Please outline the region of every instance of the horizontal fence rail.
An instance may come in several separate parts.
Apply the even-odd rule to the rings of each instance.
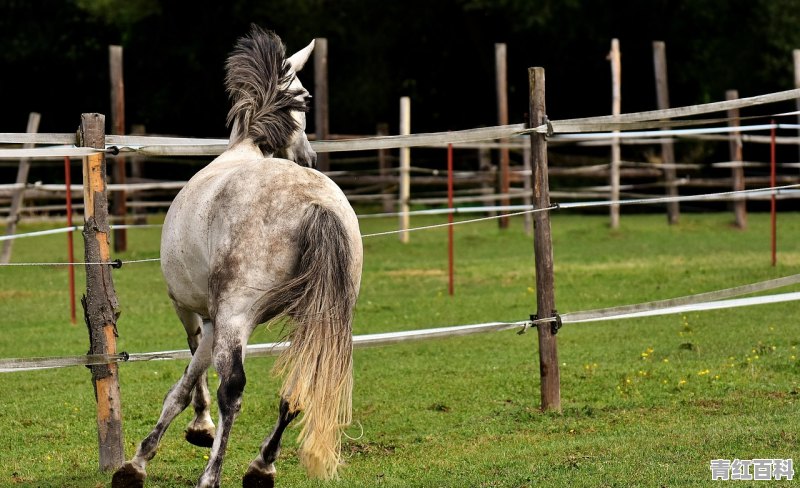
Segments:
[[[563,314],[558,317],[562,324],[573,324],[699,311],[714,310],[778,303],[800,300],[800,292],[796,292],[727,300],[732,297],[776,289],[800,283],[800,273],[776,279],[720,290],[676,298],[645,303]],[[375,347],[412,341],[465,336],[479,333],[517,329],[521,333],[538,324],[554,321],[551,317],[537,320],[528,320],[513,322],[496,322],[362,335],[353,336],[353,344],[355,348]],[[22,358],[0,359],[0,373],[31,371],[81,365],[85,366],[105,364],[116,362],[135,362],[161,360],[185,360],[191,357],[190,350],[173,350],[145,353],[121,353],[113,355],[88,355],[50,358]],[[289,346],[286,342],[247,345],[247,357],[277,356]]]
[[[312,148],[317,152],[361,151],[475,142],[510,138],[531,133],[554,134],[575,134],[622,130],[659,129],[697,123],[697,121],[669,121],[665,120],[755,106],[800,98],[800,88],[774,93],[719,102],[668,109],[625,114],[617,116],[603,116],[549,121],[535,128],[528,128],[523,124],[508,125],[455,131],[323,141],[311,141]],[[136,152],[146,155],[163,156],[176,155],[199,156],[212,156],[220,154],[228,147],[228,139],[203,139],[145,136],[107,135],[106,145],[114,152]],[[65,147],[55,148],[15,149],[0,149],[0,159],[12,159],[24,157],[39,158],[71,156],[79,157],[98,152],[89,148]],[[42,134],[0,133],[0,143],[76,144],[76,134]],[[796,115],[798,112],[784,112],[773,117]],[[663,131],[647,133],[646,137],[661,136]],[[795,124],[784,124],[784,128],[796,128]]]

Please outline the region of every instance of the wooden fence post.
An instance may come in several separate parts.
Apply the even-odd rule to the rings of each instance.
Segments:
[[[537,317],[542,318],[554,317],[556,313],[555,301],[553,257],[549,211],[534,213],[534,244],[536,277]],[[560,377],[556,336],[557,328],[548,323],[538,325],[539,354],[541,386],[541,409],[561,412],[560,387]],[[547,145],[545,134],[531,133],[531,151],[533,162],[532,180],[534,204],[539,209],[550,207],[547,153]],[[534,128],[546,123],[545,87],[545,73],[543,68],[529,68],[530,112],[530,127]]]
[[[497,97],[498,125],[508,125],[508,114],[507,61],[507,51],[505,43],[496,43],[495,49],[496,85]],[[500,169],[500,193],[503,195],[499,203],[503,206],[510,206],[510,199],[508,195],[510,191],[510,159],[508,147],[503,146],[509,141],[506,139],[500,139],[501,147],[499,150],[500,159],[499,163]],[[499,227],[504,229],[509,227],[509,221],[508,217],[501,217],[499,220]]]
[[[611,65],[612,91],[612,115],[620,115],[621,111],[621,57],[618,38],[611,41],[611,49],[608,57]],[[611,149],[610,173],[610,188],[611,186],[610,199],[613,201],[618,201],[620,197],[620,175],[621,157],[620,142],[617,136],[612,137]],[[612,204],[610,207],[610,228],[615,229],[619,228],[620,209],[619,204]],[[613,131],[615,135],[620,131]]]
[[[22,206],[25,191],[24,187],[14,191],[12,199],[5,231],[6,235],[13,235],[16,231],[16,226],[19,220],[19,211]],[[16,181],[17,184],[26,184],[28,177],[30,165],[30,158],[21,158],[19,162],[18,171]],[[41,115],[36,112],[30,112],[27,124],[26,133],[37,133]],[[11,258],[12,248],[14,239],[4,241],[2,252],[0,256],[0,263],[9,263]],[[31,143],[24,143],[23,148],[31,148],[35,145]]]
[[[731,132],[729,136],[729,145],[733,186],[732,191],[741,191],[745,189],[745,183],[743,163],[742,138],[741,132]],[[740,229],[746,229],[747,225],[747,220],[746,201],[743,196],[735,196],[733,202],[735,221],[735,226]],[[740,125],[739,118],[739,109],[732,109],[727,111],[727,115],[730,127],[737,127]],[[739,95],[737,90],[728,90],[726,93],[726,100],[731,100],[738,99]]]
[[[329,136],[328,59],[328,46],[326,38],[316,38],[314,49],[314,80],[315,86],[313,95],[314,99],[315,131],[316,140],[326,140]],[[317,168],[319,171],[326,172],[330,170],[330,162],[329,153],[321,153],[317,155]]]
[[[410,205],[410,148],[404,147],[400,149],[400,169],[399,202],[401,215],[400,216],[400,228],[402,232],[400,234],[400,241],[404,243],[409,243],[409,235],[408,230],[410,223],[409,215]],[[401,97],[400,104],[400,135],[410,135],[410,120],[411,116],[410,97]]]
[[[114,470],[124,463],[124,441],[123,437],[121,403],[117,363],[91,366],[92,377],[97,403],[97,419],[100,469],[104,471]],[[87,291],[82,300],[90,341],[90,354],[116,354],[117,320],[120,311],[113,284],[110,265],[94,265],[86,264],[86,275]],[[98,152],[83,159],[84,205],[85,222],[83,231],[86,263],[110,262],[109,244],[108,203],[106,195],[106,169],[104,152]],[[80,146],[105,150],[105,118],[102,114],[90,113],[81,115]]]
[[[665,43],[661,41],[653,41],[654,67],[656,84],[657,108],[660,110],[669,109],[669,95]],[[671,198],[678,197],[678,191],[676,183],[676,175],[674,149],[673,144],[671,140],[665,140],[661,145],[662,162],[666,186],[666,196]],[[667,216],[669,225],[675,225],[679,223],[680,212],[679,203],[676,201],[667,202]]]
[[[111,90],[111,134],[125,135],[125,114],[124,91],[123,60],[123,51],[122,46],[112,45],[109,48],[109,59]],[[126,203],[127,195],[125,190],[120,190],[113,196],[113,214],[122,219],[121,223],[126,223],[124,220],[127,213]],[[119,154],[115,159],[115,165],[113,174],[115,183],[124,185],[126,181],[126,157]],[[123,252],[127,250],[127,232],[125,228],[113,230],[114,252]]]

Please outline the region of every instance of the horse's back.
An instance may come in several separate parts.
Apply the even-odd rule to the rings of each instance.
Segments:
[[[290,278],[296,266],[297,258],[296,241],[301,218],[311,205],[318,205],[331,211],[339,218],[347,232],[351,246],[355,247],[360,270],[361,244],[357,219],[346,198],[336,184],[322,174],[283,159],[263,158],[255,146],[238,147],[226,152],[194,176],[175,199],[166,217],[161,244],[162,268],[171,296],[179,305],[208,317],[222,299],[234,308],[241,308],[259,300],[266,291]]]

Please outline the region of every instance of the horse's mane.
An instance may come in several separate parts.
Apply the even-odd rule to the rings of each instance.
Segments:
[[[234,50],[228,58],[226,64],[226,89],[233,104],[228,114],[227,123],[232,130],[230,142],[232,146],[248,137],[266,154],[273,154],[289,146],[294,132],[300,129],[291,111],[308,111],[307,103],[296,98],[299,93],[287,88],[295,75],[285,57],[285,47],[276,34],[253,24],[249,34],[239,39]]]

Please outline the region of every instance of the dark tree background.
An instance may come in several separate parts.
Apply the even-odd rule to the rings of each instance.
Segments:
[[[527,66],[543,66],[547,71],[548,112],[552,119],[609,114],[610,110],[610,69],[606,57],[612,37],[619,37],[623,56],[622,112],[655,109],[651,42],[666,41],[672,105],[678,106],[724,99],[724,91],[734,87],[746,96],[793,88],[792,48],[800,48],[800,0],[355,0],[232,0],[228,1],[144,0],[0,0],[0,97],[0,132],[22,132],[30,110],[43,113],[41,132],[67,132],[76,128],[81,112],[109,112],[108,44],[124,46],[127,124],[145,124],[149,132],[190,136],[226,136],[225,120],[228,104],[223,88],[223,62],[238,36],[246,32],[251,21],[277,31],[292,53],[315,37],[328,37],[332,133],[374,133],[377,122],[389,122],[396,131],[400,95],[412,98],[412,128],[414,132],[462,129],[496,124],[494,81],[494,42],[508,43],[511,122],[521,122],[527,109]],[[312,66],[300,77],[313,89]]]

